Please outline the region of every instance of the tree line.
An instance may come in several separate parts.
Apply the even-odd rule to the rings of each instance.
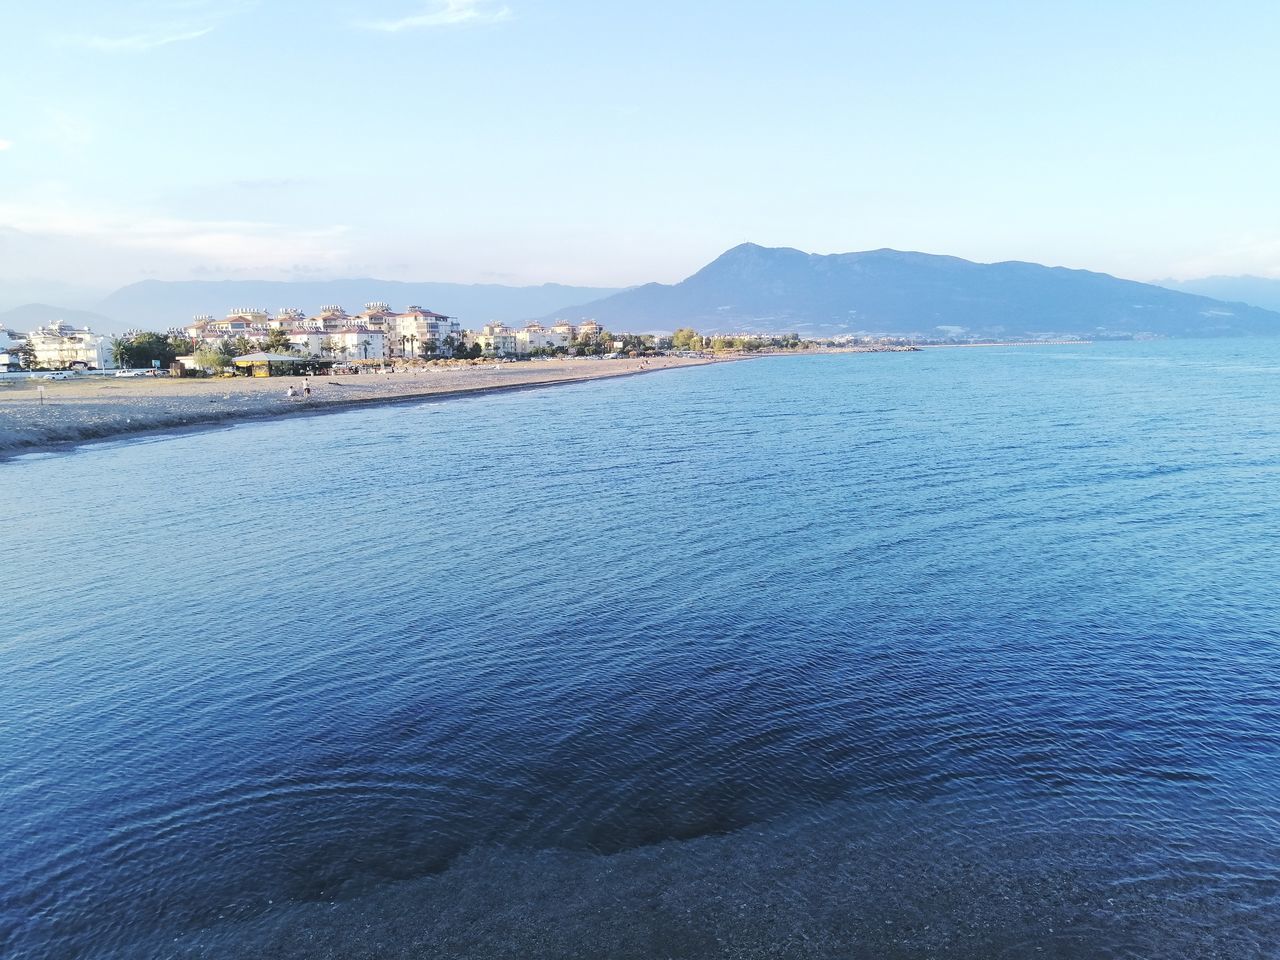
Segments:
[[[191,354],[194,348],[193,340],[180,334],[161,334],[149,332],[140,332],[112,338],[111,345],[112,358],[116,365],[123,368],[142,368],[155,366],[157,361],[159,366],[166,369],[180,356]]]
[[[737,337],[717,335],[702,335],[692,328],[684,327],[676,330],[671,337],[672,348],[679,351],[698,351],[709,350],[717,352],[730,351],[793,350],[803,348],[804,342],[796,332],[773,336],[751,336]]]

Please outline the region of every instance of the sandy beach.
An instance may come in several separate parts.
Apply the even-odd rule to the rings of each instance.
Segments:
[[[0,457],[49,447],[149,431],[218,424],[229,421],[341,409],[360,404],[404,401],[418,398],[553,385],[720,362],[709,359],[659,357],[646,359],[573,359],[450,366],[430,366],[410,371],[310,378],[311,397],[302,398],[303,377],[189,379],[82,376],[64,382],[22,378],[0,381]],[[300,396],[288,398],[291,385]]]

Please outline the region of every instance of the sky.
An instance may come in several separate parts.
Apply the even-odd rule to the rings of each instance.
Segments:
[[[403,280],[620,285],[678,280],[741,241],[826,253],[892,247],[991,261],[1014,259],[1093,269],[1141,280],[1247,273],[1280,277],[1280,126],[1274,122],[1280,77],[1280,6],[1267,2],[912,2],[709,0],[64,0],[0,4],[0,289],[64,297],[145,279],[275,279],[367,276]]]

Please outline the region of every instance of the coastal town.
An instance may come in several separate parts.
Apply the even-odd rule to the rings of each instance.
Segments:
[[[914,350],[912,346],[886,341],[838,345],[805,340],[795,334],[702,335],[688,327],[665,333],[613,333],[594,320],[533,322],[516,327],[494,321],[469,330],[457,318],[413,305],[397,311],[380,300],[353,314],[334,304],[309,315],[298,309],[233,308],[221,319],[206,314],[163,332],[136,330],[115,337],[65,323],[51,323],[23,333],[0,328],[0,457],[52,445],[239,420],[511,389],[528,389],[758,357],[833,350],[869,352]]]
[[[388,302],[369,302],[354,315],[339,305],[324,305],[312,315],[291,306],[273,312],[259,307],[236,307],[219,319],[208,313],[162,332],[135,330],[116,337],[61,322],[22,332],[0,327],[0,372],[27,372],[157,370],[182,377],[227,372],[262,376],[300,371],[349,373],[430,362],[572,357],[636,357],[668,352],[725,354],[811,349],[836,343],[803,340],[796,334],[719,334],[703,336],[685,327],[670,334],[610,332],[594,319],[530,322],[518,327],[495,321],[465,330],[458,318],[413,305],[394,311]],[[905,348],[901,341],[863,341],[861,346],[882,349]]]

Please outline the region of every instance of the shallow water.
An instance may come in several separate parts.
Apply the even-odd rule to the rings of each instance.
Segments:
[[[468,398],[94,446],[0,465],[11,508],[5,532],[6,631],[0,642],[0,952],[7,956],[1028,956],[1268,956],[1279,937],[1280,560],[1272,546],[1280,512],[1280,340],[964,350],[761,360],[527,393]]]

